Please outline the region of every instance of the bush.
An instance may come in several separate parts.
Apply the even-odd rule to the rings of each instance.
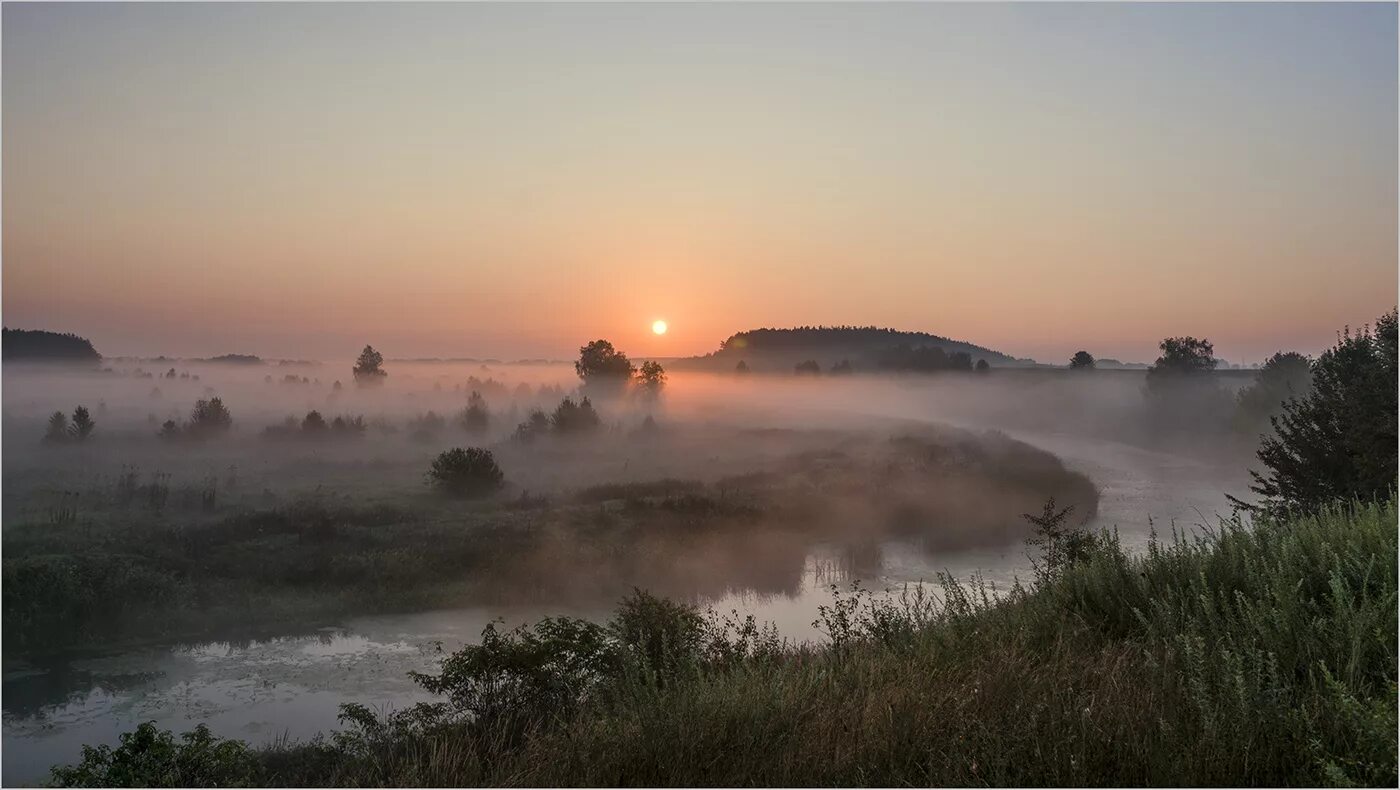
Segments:
[[[440,454],[434,461],[427,475],[432,486],[449,495],[463,497],[479,497],[488,495],[501,487],[504,476],[489,450],[478,448],[454,448]]]
[[[243,741],[215,738],[203,723],[181,736],[181,742],[176,741],[171,730],[158,730],[152,722],[145,722],[132,732],[121,734],[118,748],[84,746],[82,760],[75,766],[53,768],[52,777],[54,785],[68,787],[245,787],[261,784],[257,772],[258,764]]]

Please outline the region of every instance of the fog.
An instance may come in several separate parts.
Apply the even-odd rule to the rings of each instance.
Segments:
[[[237,735],[306,737],[335,726],[335,702],[353,700],[396,706],[418,699],[404,673],[432,667],[432,644],[459,645],[495,616],[516,624],[557,612],[599,616],[633,587],[772,621],[791,640],[812,639],[815,608],[832,600],[829,586],[858,580],[878,589],[978,573],[1001,589],[1031,576],[1030,525],[1022,518],[1053,498],[1089,529],[1117,529],[1125,545],[1140,550],[1154,530],[1191,529],[1229,511],[1224,493],[1243,495],[1250,444],[1203,425],[1192,431],[1161,420],[1147,402],[1141,371],[994,370],[981,374],[801,376],[670,372],[660,398],[593,396],[601,424],[595,431],[522,440],[514,432],[530,413],[582,395],[572,365],[388,361],[383,385],[356,387],[347,361],[303,365],[107,360],[101,370],[6,363],[3,402],[3,513],[6,573],[6,745],[25,742],[27,758],[5,761],[6,781],[31,780],[84,743],[107,742],[146,717],[174,727],[193,714]],[[489,448],[505,477],[501,490],[481,500],[446,498],[430,489],[424,474],[443,449],[472,446]],[[161,438],[161,425],[188,421],[196,400],[221,398],[233,420],[228,434],[199,440]],[[88,407],[97,426],[85,442],[44,442],[49,414]],[[299,424],[314,409],[326,419],[363,417],[363,432],[308,435]],[[460,420],[473,390],[481,393],[491,417],[484,433],[471,433]],[[1227,393],[1249,377],[1222,375]]]

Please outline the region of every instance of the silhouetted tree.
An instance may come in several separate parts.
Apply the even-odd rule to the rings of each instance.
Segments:
[[[852,366],[848,359],[843,359],[831,367],[829,371],[830,375],[849,375],[853,371]]]
[[[1237,431],[1248,434],[1256,434],[1269,429],[1269,419],[1280,412],[1284,402],[1292,398],[1305,396],[1311,389],[1312,373],[1310,360],[1305,356],[1296,352],[1279,352],[1270,357],[1258,371],[1252,384],[1239,392],[1236,398],[1235,427]]]
[[[531,410],[526,420],[518,425],[513,435],[515,440],[527,443],[532,442],[537,438],[546,434],[550,428],[550,417],[542,409],[536,408]]]
[[[1232,413],[1233,401],[1212,374],[1219,361],[1213,356],[1213,346],[1208,340],[1191,337],[1165,338],[1158,346],[1162,353],[1146,372],[1146,392],[1156,429],[1169,431],[1202,433],[1226,429]]]
[[[735,373],[742,375],[750,373],[750,369],[746,361],[740,359],[735,368]]]
[[[1213,345],[1206,339],[1199,339],[1188,337],[1165,338],[1159,345],[1161,354],[1147,372],[1147,380],[1150,387],[1155,382],[1159,383],[1205,374],[1214,370],[1220,362],[1213,355]]]
[[[3,349],[0,353],[5,361],[28,360],[42,360],[99,362],[101,357],[88,340],[72,334],[63,334],[39,330],[20,330],[7,328],[0,332]]]
[[[74,411],[72,417],[72,423],[69,429],[70,436],[78,442],[84,441],[95,431],[95,423],[91,418],[88,409],[83,406],[77,406]]]
[[[366,345],[353,368],[352,373],[357,384],[364,385],[379,385],[387,378],[387,372],[382,369],[383,356],[370,345]]]
[[[319,411],[312,410],[306,414],[300,426],[303,433],[312,436],[321,435],[325,434],[329,427]]]
[[[652,400],[659,398],[665,385],[667,377],[663,367],[659,362],[651,361],[645,361],[638,370],[637,379],[637,385],[642,396],[647,399]]]
[[[1354,334],[1345,330],[1335,346],[1322,354],[1312,367],[1312,390],[1305,396],[1284,402],[1281,413],[1270,420],[1275,434],[1264,439],[1257,453],[1268,474],[1251,472],[1255,482],[1251,489],[1261,496],[1261,508],[1277,511],[1293,509],[1311,511],[1333,501],[1357,498],[1364,500],[1383,499],[1396,489],[1397,479],[1397,313],[1394,310],[1378,318],[1373,332],[1369,326]]]
[[[818,375],[822,372],[820,366],[817,361],[809,359],[797,364],[794,369],[797,375]]]
[[[979,359],[976,364],[975,369],[977,373],[987,373],[990,369],[989,363],[984,359]]]
[[[427,474],[429,483],[438,490],[451,496],[464,497],[479,497],[488,495],[501,487],[504,476],[489,450],[474,447],[465,449],[455,448],[443,452],[434,460]]]
[[[61,411],[54,411],[48,420],[44,441],[48,443],[61,443],[69,440],[69,427],[67,415]]]
[[[570,398],[566,397],[560,403],[550,418],[550,423],[555,433],[562,434],[582,433],[594,430],[600,426],[601,422],[588,397],[583,397],[577,404]]]
[[[179,439],[183,433],[180,425],[173,419],[164,422],[161,427],[157,435],[163,440],[168,441],[173,441]]]
[[[460,418],[460,424],[467,431],[474,434],[481,434],[486,432],[489,426],[490,419],[485,400],[478,391],[473,390],[468,399],[468,404]]]
[[[635,368],[625,354],[616,350],[610,342],[600,339],[591,342],[580,348],[580,358],[575,364],[576,373],[583,382],[584,388],[591,391],[615,394],[622,391],[635,372]]]
[[[1088,351],[1080,350],[1073,355],[1069,363],[1069,369],[1080,370],[1094,369],[1096,366],[1096,360]]]
[[[183,429],[185,434],[198,438],[205,438],[225,433],[231,428],[232,420],[230,412],[224,405],[220,397],[214,397],[210,399],[197,401],[192,413],[190,423]]]

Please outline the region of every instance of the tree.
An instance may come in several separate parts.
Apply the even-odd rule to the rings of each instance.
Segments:
[[[750,369],[745,360],[740,360],[735,367],[735,373],[742,375],[750,373]]]
[[[159,438],[165,441],[174,441],[180,438],[182,434],[181,426],[174,420],[167,420],[162,425],[158,433]]]
[[[191,419],[183,433],[199,438],[208,437],[225,433],[231,428],[232,420],[230,412],[224,405],[220,397],[214,397],[208,400],[198,400],[193,410]]]
[[[67,415],[61,411],[55,411],[48,420],[44,441],[48,443],[59,443],[67,441],[70,435]]]
[[[990,369],[989,363],[984,359],[979,359],[976,364],[975,369],[977,373],[987,373]]]
[[[1323,353],[1312,367],[1312,389],[1307,395],[1284,402],[1281,413],[1270,420],[1275,434],[1264,438],[1257,454],[1268,473],[1250,471],[1255,483],[1250,488],[1261,497],[1259,508],[1276,512],[1287,510],[1313,511],[1329,503],[1352,498],[1365,500],[1386,498],[1395,488],[1397,480],[1397,315],[1395,309],[1377,319],[1374,332],[1369,326],[1354,334],[1346,328],[1335,346]]]
[[[301,424],[301,429],[302,433],[310,436],[317,436],[322,435],[327,431],[329,427],[323,417],[318,411],[312,410],[306,414]]]
[[[620,393],[634,374],[635,368],[625,354],[616,350],[610,342],[600,339],[591,342],[580,348],[579,360],[575,364],[576,373],[582,381],[585,389],[612,394]]]
[[[548,433],[550,426],[550,417],[542,409],[536,408],[531,410],[526,420],[518,425],[513,435],[514,440],[526,443],[532,442],[537,438]]]
[[[450,449],[438,455],[427,474],[429,483],[442,493],[458,497],[479,497],[488,495],[502,486],[504,476],[489,450],[472,447]]]
[[[1165,338],[1158,346],[1162,353],[1146,372],[1146,392],[1156,428],[1170,431],[1209,432],[1227,428],[1233,405],[1230,398],[1212,374],[1219,362],[1213,355],[1213,346],[1208,340],[1186,337]]]
[[[1269,419],[1280,412],[1284,402],[1292,398],[1305,396],[1311,391],[1312,383],[1311,361],[1305,356],[1296,352],[1278,352],[1269,358],[1256,374],[1253,383],[1239,392],[1236,398],[1235,427],[1237,431],[1247,434],[1257,434],[1269,429]]]
[[[486,432],[489,426],[490,418],[488,409],[484,398],[478,391],[474,390],[469,395],[467,406],[461,415],[459,422],[464,429],[473,434],[481,434]]]
[[[380,384],[387,378],[387,372],[382,369],[383,356],[370,345],[366,346],[359,356],[352,372],[356,383],[362,386],[372,386]]]
[[[820,375],[821,371],[820,365],[817,361],[809,359],[797,364],[794,369],[796,375]]]
[[[1096,360],[1090,353],[1084,350],[1079,350],[1072,357],[1069,364],[1069,368],[1073,370],[1087,370],[1096,368]]]
[[[832,375],[850,375],[853,371],[852,366],[848,359],[843,359],[831,367],[829,373]]]
[[[659,398],[665,385],[667,377],[663,367],[659,362],[651,361],[645,361],[639,369],[637,376],[637,385],[643,397],[649,400],[655,400]]]
[[[577,403],[567,396],[563,399],[550,418],[550,423],[554,432],[560,434],[582,433],[594,430],[600,426],[601,421],[593,407],[589,398],[585,396]]]
[[[1165,381],[1174,378],[1189,377],[1208,373],[1216,368],[1219,362],[1213,355],[1213,345],[1207,340],[1187,336],[1164,339],[1159,345],[1161,353],[1146,375],[1150,386],[1154,380]]]
[[[84,441],[95,431],[95,423],[91,418],[88,409],[83,406],[77,406],[74,411],[72,417],[72,424],[69,429],[70,436],[77,441]]]

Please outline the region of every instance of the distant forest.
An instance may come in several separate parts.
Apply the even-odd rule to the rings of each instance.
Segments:
[[[747,369],[791,372],[796,364],[814,361],[823,369],[854,370],[919,370],[970,369],[983,360],[989,366],[1031,366],[1035,363],[970,343],[922,332],[914,332],[869,326],[805,326],[789,329],[761,328],[736,333],[722,342],[719,351],[682,361],[681,367],[728,369],[743,361]]]
[[[73,334],[34,330],[11,329],[6,326],[3,330],[3,361],[35,360],[99,362],[102,358],[88,339]]]

